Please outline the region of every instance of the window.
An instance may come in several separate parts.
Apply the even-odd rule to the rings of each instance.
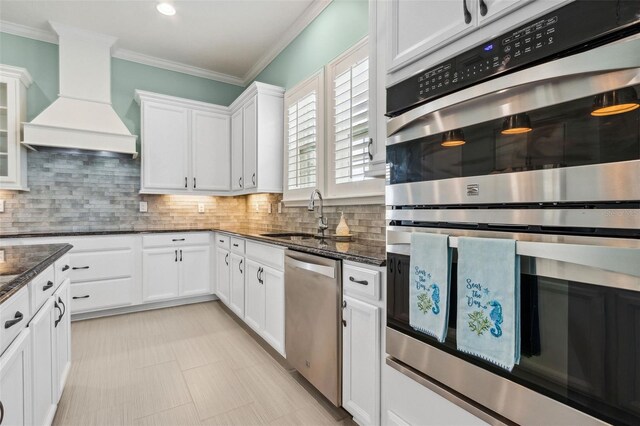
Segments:
[[[322,70],[285,93],[285,152],[284,201],[296,201],[307,200],[313,188],[319,188],[325,199],[342,199],[343,204],[348,199],[360,198],[364,204],[384,195],[384,180],[365,176],[371,164],[369,146],[374,129],[369,120],[374,99],[370,97],[369,87],[371,82],[368,44],[366,38],[332,61]],[[326,100],[326,123],[324,117]]]
[[[329,159],[327,188],[329,197],[372,195],[380,194],[383,189],[379,179],[372,179],[365,176],[371,162],[369,147],[371,141],[369,121],[370,98],[369,87],[369,52],[367,42],[363,40],[328,65],[327,94],[330,107],[328,114],[328,155]]]
[[[323,108],[323,72],[321,71],[286,93],[285,98],[285,139],[286,145],[284,162],[285,166],[285,199],[291,200],[307,198],[311,189],[318,187],[322,188],[322,162]]]

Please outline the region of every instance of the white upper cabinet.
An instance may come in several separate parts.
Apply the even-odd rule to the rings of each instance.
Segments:
[[[263,192],[282,192],[283,188],[282,168],[283,156],[283,127],[284,89],[280,87],[254,82],[231,104],[232,118],[232,187],[236,194]]]
[[[193,170],[192,184],[195,191],[226,191],[230,190],[231,169],[229,161],[230,155],[230,119],[228,115],[198,110],[192,110],[192,160]]]
[[[142,166],[141,179],[141,193],[164,194],[205,194],[218,195],[229,193],[231,173],[230,166],[230,128],[228,108],[211,104],[140,91],[136,91],[136,99],[141,105]]]
[[[534,0],[478,0],[478,23],[482,25],[508,12],[512,9]]]
[[[404,0],[392,0],[388,2],[377,2],[377,21],[382,24],[377,26],[377,42],[387,46],[384,60],[387,76],[386,85],[391,85],[436,65],[466,50],[482,43],[568,3],[574,0],[434,0],[426,1]]]
[[[0,190],[27,190],[27,155],[26,148],[20,143],[22,138],[22,123],[26,121],[26,90],[32,82],[31,76],[26,69],[8,66],[0,64]]]
[[[243,109],[239,109],[232,114],[231,123],[231,130],[232,134],[231,138],[232,152],[231,160],[232,174],[232,188],[235,192],[243,189],[243,128]]]
[[[434,0],[428,1],[392,0],[390,4],[391,14],[389,41],[388,71],[392,71],[418,57],[428,53],[443,44],[461,36],[475,28],[477,21],[476,8],[477,0]]]
[[[189,133],[188,121],[189,112],[187,108],[154,102],[144,102],[142,110],[142,126],[143,144],[142,159],[143,163],[142,188],[150,190],[186,190],[188,183],[188,155]]]
[[[245,178],[244,187],[246,189],[256,188],[257,170],[257,123],[257,95],[245,103],[243,107],[243,127],[244,173]]]

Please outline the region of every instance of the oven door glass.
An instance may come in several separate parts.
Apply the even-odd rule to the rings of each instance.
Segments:
[[[455,258],[452,268],[449,325],[446,342],[442,343],[411,328],[409,324],[409,256],[389,252],[388,257],[387,310],[387,325],[437,348],[607,422],[632,425],[640,424],[640,292],[547,277],[526,273],[521,275],[521,362],[510,373],[472,356],[456,351],[456,328],[457,270]],[[522,263],[529,262],[530,258],[522,257]]]
[[[491,175],[519,172],[620,162],[640,159],[640,108],[632,109],[637,105],[640,84],[563,103],[557,104],[515,115],[501,117],[452,131],[443,132],[387,146],[387,159],[390,184],[422,182],[464,177]],[[615,101],[627,106],[604,108]],[[626,112],[609,115],[602,115],[626,110]]]

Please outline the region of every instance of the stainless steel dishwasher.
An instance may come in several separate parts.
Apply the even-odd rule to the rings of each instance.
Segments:
[[[336,406],[341,406],[342,345],[341,318],[342,285],[341,274],[341,261],[294,251],[287,250],[285,256],[285,341],[287,361],[328,399]]]

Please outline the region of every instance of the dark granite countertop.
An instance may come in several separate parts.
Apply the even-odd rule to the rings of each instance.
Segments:
[[[3,252],[4,258],[4,262],[0,262],[0,304],[9,298],[39,274],[74,247],[69,244],[45,244],[41,245],[9,246],[0,248],[0,252]]]
[[[384,242],[372,240],[356,240],[348,242],[340,242],[328,239],[318,239],[314,238],[308,239],[288,240],[272,237],[268,237],[261,235],[268,233],[283,233],[289,231],[269,231],[241,228],[235,229],[229,228],[227,229],[216,229],[215,231],[236,235],[240,237],[276,245],[316,255],[357,262],[377,266],[384,266],[386,263],[386,246]]]
[[[274,233],[297,232],[282,230],[260,230],[253,228],[219,227],[221,228],[195,229],[191,228],[183,229],[162,229],[158,230],[152,229],[116,231],[77,231],[42,233],[5,234],[0,235],[0,239],[5,238],[61,237],[66,236],[112,235],[133,234],[200,232],[223,232],[258,241],[272,244],[317,255],[363,263],[376,266],[384,266],[386,262],[386,247],[383,241],[359,239],[349,242],[339,242],[327,239],[323,240],[313,238],[294,241],[271,237],[266,237],[260,234]]]

